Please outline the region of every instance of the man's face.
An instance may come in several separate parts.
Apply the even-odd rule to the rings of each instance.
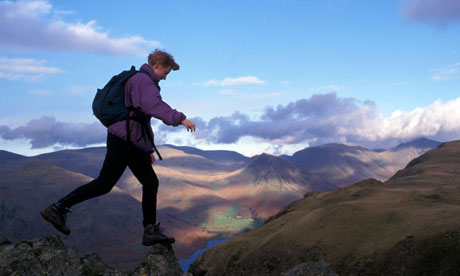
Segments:
[[[156,75],[162,80],[166,80],[167,75],[169,74],[171,70],[171,66],[169,66],[163,67],[160,63],[156,63],[153,69]]]

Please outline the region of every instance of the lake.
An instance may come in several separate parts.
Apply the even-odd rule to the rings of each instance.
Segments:
[[[179,260],[179,263],[183,271],[186,272],[188,271],[190,265],[194,262],[196,258],[207,250],[217,245],[218,244],[223,242],[229,240],[227,237],[226,239],[222,239],[212,240],[207,241],[207,243],[206,248],[200,249],[194,252],[189,258],[185,259]]]

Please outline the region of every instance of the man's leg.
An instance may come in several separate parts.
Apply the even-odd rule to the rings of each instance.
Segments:
[[[133,174],[138,180],[142,186],[142,201],[143,221],[144,227],[150,224],[156,224],[156,213],[157,195],[159,183],[156,173],[154,172],[149,154],[143,152],[135,148],[131,152],[129,160],[128,165],[131,170]]]
[[[129,167],[142,186],[143,192],[142,199],[143,221],[144,229],[143,244],[147,246],[160,242],[169,243],[175,243],[175,238],[163,234],[163,229],[159,227],[159,223],[156,223],[156,213],[157,195],[159,183],[158,179],[153,169],[150,156],[146,153],[139,151],[141,150],[134,149],[128,163]]]
[[[108,134],[107,143],[107,153],[99,176],[92,181],[76,189],[64,197],[41,212],[42,216],[56,228],[65,234],[69,234],[70,231],[65,224],[66,216],[72,206],[88,199],[99,196],[109,192],[111,190],[123,173],[127,165],[128,145],[126,142],[112,134]]]
[[[88,199],[103,195],[111,191],[111,190],[122,175],[127,166],[128,146],[127,142],[116,136],[109,133],[107,139],[107,150],[103,166],[98,177],[92,181],[76,189],[63,198],[59,200],[57,205],[69,208]]]

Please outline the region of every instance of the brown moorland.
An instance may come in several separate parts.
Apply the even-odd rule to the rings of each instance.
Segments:
[[[160,181],[158,200],[158,207],[162,224],[178,238],[174,246],[177,256],[181,258],[193,253],[197,248],[205,247],[206,241],[212,238],[227,237],[236,235],[261,225],[262,221],[275,214],[282,208],[291,202],[302,197],[305,192],[330,190],[336,187],[314,175],[308,173],[286,159],[266,154],[254,157],[243,168],[235,169],[216,165],[203,157],[172,149],[161,149],[166,163],[160,162],[154,167]],[[127,175],[119,187],[128,192],[137,199],[141,200],[141,188],[136,179],[131,175]],[[187,157],[189,162],[193,162],[193,167],[171,162],[170,158]],[[203,169],[212,164],[212,169]],[[177,221],[181,222],[178,226]]]
[[[306,191],[323,191],[331,188],[329,182],[310,173],[298,163],[290,162],[284,158],[264,154],[250,159],[235,152],[221,151],[204,151],[192,148],[163,146],[159,149],[166,159],[154,165],[160,179],[158,218],[169,233],[175,236],[177,241],[174,247],[177,257],[184,258],[206,245],[206,240],[238,234],[261,225],[262,221],[275,214],[290,202],[302,198]],[[0,181],[1,233],[14,241],[55,233],[54,229],[43,222],[37,211],[58,198],[97,175],[104,158],[105,147],[74,150],[66,150],[30,157],[0,151]],[[141,186],[127,169],[123,178],[107,196],[91,200],[76,207],[69,217],[72,235],[63,239],[66,244],[77,247],[81,252],[97,252],[108,264],[128,268],[138,264],[145,253],[139,241],[142,234],[139,197]],[[342,157],[358,160],[362,167],[353,169],[351,163],[343,165],[353,174],[370,177],[374,177],[370,168],[377,166],[390,166],[392,171],[402,166],[398,156],[404,155],[401,150],[381,152],[364,151],[365,155],[353,154],[353,146],[343,146],[349,150],[326,154],[323,147],[314,147],[320,149],[317,155],[309,155],[311,160],[321,163],[323,167],[338,166]],[[424,148],[411,143],[404,153],[408,156],[412,156]],[[30,162],[37,159],[46,162]],[[365,168],[365,162],[369,162],[369,167]],[[331,168],[331,175],[336,171]]]
[[[389,180],[385,182],[369,179],[331,192],[307,193],[303,199],[294,202],[267,221],[264,225],[245,234],[234,238],[207,251],[198,258],[190,269],[196,275],[280,275],[298,264],[327,262],[339,275],[460,275],[460,141],[445,143],[435,150],[430,151],[410,162],[406,168],[397,173]]]

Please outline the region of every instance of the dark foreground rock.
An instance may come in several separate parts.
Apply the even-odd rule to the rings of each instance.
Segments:
[[[4,276],[9,275],[25,275],[30,276],[41,275],[92,276],[118,276],[173,275],[181,276],[184,275],[171,247],[171,246],[159,244],[152,246],[145,260],[133,271],[122,271],[108,266],[95,254],[91,254],[80,258],[75,250],[66,248],[58,235],[32,240],[27,240],[16,243],[11,243],[4,237],[0,235],[0,275]]]

